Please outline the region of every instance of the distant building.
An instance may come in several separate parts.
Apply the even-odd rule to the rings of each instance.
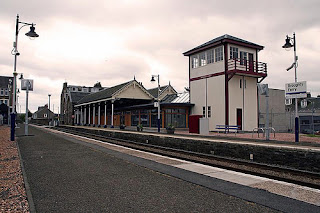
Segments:
[[[63,85],[63,88],[61,94],[60,122],[63,124],[67,124],[71,125],[74,124],[74,115],[75,115],[74,111],[74,107],[78,102],[80,100],[84,97],[90,94],[98,92],[104,89],[106,89],[101,86],[100,82],[97,83],[92,87],[69,85],[68,85],[66,81]]]
[[[300,133],[311,133],[314,131],[320,131],[320,97],[313,97],[309,94],[308,93],[308,97],[304,99],[299,99],[298,106],[300,128]],[[291,105],[287,106],[287,111],[290,115],[291,121],[291,129],[294,129],[295,110],[294,102],[293,100]],[[301,103],[305,101],[305,104]]]
[[[269,126],[274,128],[276,132],[289,132],[292,127],[290,118],[290,114],[285,104],[285,91],[280,89],[275,89],[269,88]],[[266,125],[266,96],[264,95],[260,95],[259,93],[259,127],[264,128]]]
[[[202,115],[209,119],[209,131],[216,131],[216,125],[237,125],[239,130],[251,131],[258,126],[258,102],[257,83],[262,81],[267,75],[267,64],[258,61],[258,52],[263,50],[263,46],[238,38],[228,35],[223,35],[196,47],[182,54],[189,57],[189,76],[190,102],[195,104],[192,110],[192,114],[197,115]]]
[[[55,115],[52,111],[48,109],[48,105],[46,103],[46,105],[38,107],[38,110],[32,114],[32,119],[37,120],[47,120],[52,119],[56,116]]]
[[[269,88],[269,126],[274,128],[276,132],[292,132],[295,127],[295,102],[292,100],[288,100],[286,104],[285,94],[285,90]],[[302,98],[298,100],[298,111],[300,127],[300,133],[310,133],[313,131],[320,131],[320,97],[314,98],[309,94],[307,98]],[[259,127],[264,128],[266,125],[266,99],[265,95],[259,95]],[[304,101],[304,99],[306,104],[304,105],[300,102]]]
[[[0,77],[0,113],[3,117],[3,123],[6,124],[8,123],[8,116],[11,110],[12,101],[12,87],[13,77],[1,76]]]

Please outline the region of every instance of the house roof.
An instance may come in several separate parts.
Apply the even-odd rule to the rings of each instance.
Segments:
[[[88,103],[91,102],[106,99],[111,98],[114,93],[115,93],[127,85],[131,83],[136,80],[132,80],[132,81],[127,82],[111,87],[100,91],[95,93],[92,93],[83,97],[82,99],[78,101],[78,104]]]
[[[46,110],[47,113],[48,111],[49,110],[49,112],[53,114],[54,113],[50,110],[48,108],[46,104],[45,106],[41,106],[37,108],[39,109],[33,113],[36,114],[37,114],[45,110]]]
[[[157,98],[158,96],[158,87],[157,87],[155,88],[154,88],[147,90],[154,98]],[[170,85],[168,85],[160,87],[160,95],[166,88]]]
[[[91,93],[81,92],[70,92],[71,99],[72,103],[76,103],[75,104],[79,102],[82,98],[90,94]]]
[[[216,45],[216,44],[228,42],[231,43],[235,42],[244,45],[250,46],[257,49],[262,50],[264,47],[260,45],[244,40],[227,34],[221,36],[204,43],[194,48],[183,53],[184,56],[188,56],[195,53],[199,51],[201,51],[207,48],[211,48],[211,47]]]
[[[189,94],[190,93],[187,92],[183,93],[173,94],[167,95],[162,99],[161,104],[181,104],[188,103],[188,104],[190,103]]]
[[[13,77],[4,76],[0,76],[0,88],[8,88],[9,80],[10,79],[14,80],[13,79]]]

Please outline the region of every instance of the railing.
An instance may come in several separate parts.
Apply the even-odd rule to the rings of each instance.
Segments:
[[[250,61],[245,59],[234,58],[228,60],[228,71],[236,70],[245,71],[251,73],[267,73],[267,64],[263,62]]]
[[[253,136],[253,135],[255,132],[256,131],[258,135],[258,139],[259,137],[259,132],[262,131],[263,135],[264,138],[265,136],[266,128],[254,128],[252,132],[252,138]],[[276,132],[275,129],[273,127],[269,127],[269,133],[273,133],[272,132],[274,133],[274,139],[275,137]]]

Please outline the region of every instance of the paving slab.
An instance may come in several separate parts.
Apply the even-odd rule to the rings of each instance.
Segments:
[[[201,174],[207,174],[219,172],[224,171],[225,170],[220,168],[208,166],[196,163],[184,163],[186,164],[176,165],[176,167],[187,170],[195,172]]]

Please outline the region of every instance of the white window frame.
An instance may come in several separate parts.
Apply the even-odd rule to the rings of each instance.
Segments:
[[[4,90],[5,89],[1,88],[0,95],[4,95]]]
[[[193,69],[199,67],[199,56],[197,55],[195,55],[191,57],[192,63],[192,67]]]
[[[9,91],[8,93],[8,88],[6,88],[5,91],[5,96],[9,96],[8,95]]]
[[[215,49],[215,62],[223,61],[223,47],[221,46],[216,48]]]
[[[211,117],[211,106],[208,106],[208,117]]]
[[[44,115],[43,113],[45,119],[46,118],[48,117],[48,114],[45,113]]]
[[[238,57],[238,49],[239,48],[235,47],[230,46],[230,59],[237,59]]]
[[[203,111],[202,109],[203,113],[203,117],[206,117],[206,108],[207,107],[203,106]]]
[[[214,49],[211,49],[207,51],[207,64],[214,63],[214,58],[215,60],[214,55]]]
[[[248,53],[243,51],[240,51],[240,65],[245,65],[247,60],[248,60]]]
[[[199,66],[205,66],[207,64],[206,61],[206,52],[201,52],[199,55]]]

